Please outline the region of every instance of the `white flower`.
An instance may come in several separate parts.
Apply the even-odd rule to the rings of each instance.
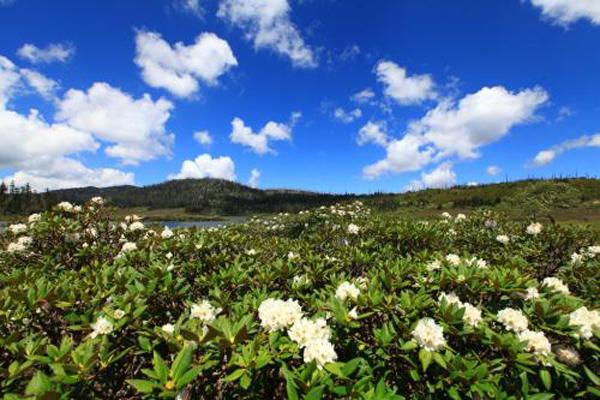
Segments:
[[[450,219],[452,218],[451,214],[448,213],[448,212],[444,212],[441,214],[442,218],[446,219]]]
[[[565,294],[569,294],[570,293],[569,288],[565,285],[563,281],[557,278],[553,277],[548,277],[543,280],[542,285],[542,286],[546,286],[550,288],[555,291]]]
[[[593,258],[595,256],[600,254],[600,245],[595,245],[597,246],[590,246],[587,248],[587,252],[588,256]]]
[[[133,215],[127,215],[124,219],[127,224],[128,222],[128,224],[136,221],[140,221],[142,218],[139,216],[135,214],[131,214]]]
[[[292,284],[293,286],[298,287],[304,286],[309,284],[310,282],[309,278],[305,275],[295,275],[292,280]]]
[[[358,313],[356,307],[349,311],[348,316],[349,318],[354,320],[359,318]]]
[[[82,206],[78,205],[77,205],[73,207],[73,212],[78,213],[82,211]]]
[[[366,290],[369,282],[368,283],[368,279],[365,277],[360,277],[355,280],[355,284],[358,285],[359,289],[364,290]]]
[[[482,269],[486,269],[488,266],[486,261],[482,259],[476,259],[475,262],[476,267]]]
[[[190,314],[191,318],[196,318],[203,322],[203,323],[207,324],[215,320],[216,316],[221,310],[212,306],[208,300],[204,300],[197,304],[192,304]]]
[[[455,254],[448,254],[446,257],[446,261],[452,265],[454,266],[458,266],[460,264],[461,260],[459,256]]]
[[[57,208],[61,211],[68,212],[73,212],[73,206],[70,202],[64,201],[57,204]]]
[[[122,310],[121,309],[117,309],[114,313],[113,315],[116,320],[120,319],[124,317],[126,313]]]
[[[517,334],[518,338],[520,342],[525,342],[525,350],[533,353],[537,356],[547,356],[551,351],[551,344],[544,334],[543,332],[535,331],[525,330]]]
[[[318,368],[322,369],[324,365],[328,363],[333,362],[337,359],[337,353],[336,353],[333,345],[327,340],[314,340],[307,344],[307,345],[304,349],[304,354],[303,358],[305,363],[309,363],[315,361]]]
[[[145,225],[141,222],[139,221],[138,221],[131,223],[129,226],[129,230],[133,232],[138,231],[142,231],[145,229]]]
[[[576,252],[573,252],[571,256],[571,262],[575,264],[576,263],[578,263],[584,260],[584,256]]]
[[[542,224],[538,222],[534,222],[529,225],[526,230],[527,234],[535,236],[542,232]]]
[[[347,281],[343,281],[337,288],[336,291],[335,296],[342,301],[344,301],[348,298],[355,300],[357,299],[360,293],[360,289],[353,284]]]
[[[122,245],[121,252],[122,253],[126,253],[132,251],[137,250],[137,244],[133,242],[126,242]]]
[[[28,218],[28,222],[31,224],[33,224],[39,222],[41,219],[41,215],[36,213],[32,213]]]
[[[173,334],[175,330],[175,326],[173,324],[167,323],[168,324],[164,324],[161,328],[162,331],[170,335],[172,335]]]
[[[437,270],[441,269],[441,265],[440,261],[436,260],[429,262],[426,266],[427,271],[431,272]]]
[[[467,324],[471,326],[477,326],[481,322],[482,318],[481,310],[474,306],[468,303],[463,303],[462,305],[465,310],[463,317],[463,321]]]
[[[254,249],[250,249],[245,251],[246,255],[251,256],[253,256],[257,254],[257,251]]]
[[[538,289],[535,287],[528,287],[526,290],[526,292],[524,298],[527,300],[531,300],[537,298],[541,297],[540,296]]]
[[[314,321],[307,318],[302,318],[294,322],[295,323],[288,330],[288,336],[302,348],[308,345],[311,341],[322,340],[329,340],[331,333],[330,328],[328,327],[325,319],[319,318]]]
[[[350,224],[349,224],[347,228],[347,232],[350,234],[357,235],[360,231],[360,227],[357,225],[352,223]]]
[[[99,335],[107,335],[111,333],[113,329],[113,325],[110,321],[103,317],[101,317],[97,319],[95,323],[91,324],[91,329],[92,327],[93,331],[90,335],[91,338],[95,338]]]
[[[497,226],[497,222],[495,220],[489,219],[487,220],[486,220],[484,224],[486,228],[491,229],[495,229]]]
[[[462,304],[459,298],[456,294],[452,293],[446,294],[448,293],[441,292],[438,298],[438,302],[441,303],[444,299],[448,305],[452,305],[453,304],[458,306],[462,306]]]
[[[588,339],[592,337],[594,331],[600,328],[600,312],[596,310],[589,310],[584,305],[578,309],[574,311],[569,314],[569,325],[573,327],[578,327],[578,336]]]
[[[290,251],[287,256],[288,260],[293,260],[298,258],[298,255],[291,251]]]
[[[261,303],[258,309],[258,314],[261,321],[261,326],[271,332],[286,328],[292,326],[297,320],[301,319],[303,315],[301,307],[297,301],[289,299],[285,301],[277,299],[267,299]]]
[[[17,239],[17,242],[10,243],[7,248],[7,251],[10,253],[24,252],[31,244],[32,242],[32,238],[28,236],[22,236]]]
[[[98,205],[100,205],[104,204],[104,199],[101,197],[98,196],[91,198],[90,203]]]
[[[509,243],[510,241],[510,239],[508,235],[505,235],[504,234],[496,236],[496,240],[501,243],[505,245]]]
[[[441,326],[436,323],[432,318],[424,318],[419,320],[416,327],[412,332],[412,336],[416,341],[418,345],[428,351],[434,351],[441,350],[446,345],[446,341],[443,335],[443,330]]]
[[[19,223],[20,224],[12,224],[8,227],[8,231],[12,233],[13,235],[17,235],[26,232],[28,228],[27,225]]]
[[[462,213],[459,213],[455,218],[455,222],[459,222],[467,219],[466,215]]]
[[[575,349],[571,348],[560,347],[555,352],[557,357],[559,361],[572,366],[576,366],[581,364],[582,360],[579,354]]]
[[[510,308],[506,308],[498,312],[497,319],[504,325],[507,330],[511,330],[515,332],[521,332],[527,329],[528,325],[528,321],[526,316],[519,310]]]
[[[165,227],[161,233],[161,238],[166,239],[171,238],[174,234],[170,228],[169,227]]]

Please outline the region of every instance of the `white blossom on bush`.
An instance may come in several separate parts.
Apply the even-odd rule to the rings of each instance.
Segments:
[[[412,335],[418,345],[428,351],[435,351],[443,349],[446,345],[446,341],[443,335],[443,330],[441,326],[436,323],[432,318],[424,318],[419,320],[415,328],[412,332]]]
[[[129,230],[133,232],[139,231],[143,231],[145,229],[145,225],[140,221],[135,221],[129,225]]]
[[[541,233],[543,227],[541,223],[537,222],[533,222],[535,223],[531,223],[526,229],[527,234],[534,236],[536,236]]]
[[[161,328],[162,331],[170,335],[172,335],[173,334],[175,330],[175,326],[173,324],[167,323],[168,324],[164,324]]]
[[[107,319],[103,317],[99,317],[92,325],[91,323],[92,332],[90,335],[91,338],[95,338],[99,335],[106,335],[110,334],[113,330],[113,324]]]
[[[352,223],[348,225],[347,230],[348,233],[353,235],[357,235],[360,231],[360,227],[357,225]]]
[[[37,223],[37,222],[41,221],[41,215],[37,213],[32,213],[28,218],[28,223],[33,224]]]
[[[441,265],[440,261],[436,260],[429,262],[426,266],[427,271],[431,272],[437,270],[441,269]]]
[[[360,289],[355,286],[354,284],[347,281],[343,281],[336,289],[335,295],[339,300],[344,301],[348,298],[355,300],[357,299],[360,293]]]
[[[295,322],[288,330],[288,335],[290,339],[297,343],[300,348],[307,346],[311,341],[325,340],[329,340],[331,335],[330,329],[327,325],[327,321],[323,318],[319,318],[314,321],[303,317]]]
[[[289,299],[285,301],[277,299],[267,299],[261,303],[258,309],[259,318],[261,322],[261,326],[271,332],[290,327],[297,321],[303,317],[303,313],[300,304],[295,300]]]
[[[192,304],[190,312],[191,319],[192,318],[198,319],[205,324],[208,324],[215,320],[217,315],[221,310],[220,308],[216,308],[209,303],[211,302],[204,300],[197,304]]]
[[[468,303],[463,303],[462,305],[465,310],[463,316],[463,321],[467,324],[471,326],[477,326],[482,320],[482,315],[481,310],[474,306]]]
[[[518,338],[520,342],[525,342],[525,350],[529,352],[533,352],[537,356],[546,356],[550,354],[551,350],[551,344],[543,332],[527,330],[525,330],[518,333]]]
[[[530,300],[535,299],[540,297],[540,295],[538,289],[535,287],[528,287],[526,290],[524,297],[526,300]]]
[[[456,266],[460,265],[461,261],[461,260],[459,256],[455,254],[448,254],[446,257],[446,261],[450,264],[454,266]]]
[[[555,291],[565,294],[570,294],[569,288],[564,283],[561,279],[553,277],[548,277],[543,280],[542,285],[542,286],[546,286]]]
[[[528,325],[527,317],[523,314],[521,310],[510,308],[505,308],[497,313],[497,319],[504,325],[506,329],[516,332],[521,332],[527,329]]]
[[[337,354],[332,343],[327,340],[315,340],[308,343],[304,349],[304,353],[303,358],[305,363],[309,363],[314,361],[319,369],[322,369],[325,364],[333,362],[337,360]]]
[[[64,201],[57,204],[58,211],[59,210],[65,212],[72,212],[74,211],[74,207],[70,202]]]
[[[14,235],[18,235],[27,231],[28,228],[27,225],[20,223],[16,224],[13,224],[9,225],[8,230],[8,231]]]
[[[170,228],[165,226],[162,232],[161,233],[161,238],[166,239],[167,239],[171,238],[174,234],[172,230]]]
[[[458,306],[462,306],[462,303],[457,295],[453,293],[449,293],[442,292],[438,297],[438,302],[442,303],[444,299],[448,305],[452,305],[453,304]]]
[[[574,311],[569,314],[569,325],[573,327],[578,328],[578,333],[577,335],[585,339],[588,339],[592,337],[594,331],[600,329],[600,312],[596,310],[588,310],[588,307],[583,306],[578,309]]]
[[[566,347],[559,347],[555,352],[557,359],[561,362],[571,366],[576,366],[582,363],[582,360],[579,353],[574,348]]]
[[[505,245],[509,243],[510,241],[510,239],[508,235],[502,234],[501,235],[497,235],[496,238],[497,241]]]

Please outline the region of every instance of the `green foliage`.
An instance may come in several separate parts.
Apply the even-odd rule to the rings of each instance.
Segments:
[[[586,228],[544,224],[540,231],[490,212],[475,212],[464,218],[448,216],[434,220],[395,219],[372,213],[361,202],[323,207],[295,214],[251,219],[245,224],[219,229],[196,229],[154,232],[132,217],[121,223],[112,222],[112,210],[96,198],[79,209],[62,205],[0,234],[0,391],[6,399],[132,398],[347,399],[377,400],[410,398],[501,399],[592,398],[600,394],[600,333],[594,324],[588,336],[570,322],[570,314],[584,306],[597,311],[600,270],[599,236]],[[303,316],[313,322],[323,318],[335,355],[323,361],[307,357],[307,347],[291,335],[289,327],[271,331],[257,311],[266,299],[297,300]],[[497,313],[506,307],[522,311],[531,331],[542,332],[552,347],[538,353],[500,322]],[[444,335],[433,343],[415,333],[423,318],[431,318]],[[570,293],[560,292],[542,282],[549,277],[562,279]],[[357,291],[356,296],[337,293],[343,282]],[[466,302],[481,314],[471,325]],[[525,296],[532,287],[539,291],[539,297]],[[497,239],[504,234],[509,242]]]

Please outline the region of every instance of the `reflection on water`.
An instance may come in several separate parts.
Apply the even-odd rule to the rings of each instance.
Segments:
[[[235,224],[243,223],[247,221],[247,217],[229,217],[223,220],[217,221],[171,221],[167,220],[159,221],[152,221],[155,223],[168,227],[172,229],[179,228],[185,228],[198,227],[202,228],[219,227]]]

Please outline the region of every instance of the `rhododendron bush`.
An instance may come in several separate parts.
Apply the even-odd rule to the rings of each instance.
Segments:
[[[359,202],[251,220],[247,223],[223,228],[173,230],[149,226],[137,215],[116,222],[104,200],[96,197],[83,206],[60,202],[51,213],[35,214],[0,233],[0,391],[5,399],[135,398],[296,399],[344,398],[361,399],[441,398],[591,398],[600,396],[600,238],[586,228],[556,225],[537,221],[511,222],[487,211],[455,216],[446,213],[426,222],[373,214]]]

